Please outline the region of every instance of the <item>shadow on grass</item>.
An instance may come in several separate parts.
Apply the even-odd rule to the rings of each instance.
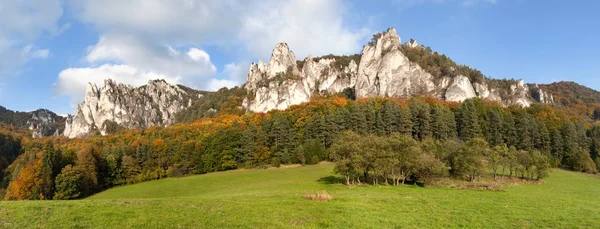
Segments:
[[[345,182],[343,177],[333,176],[326,176],[328,177],[323,177],[317,180],[319,183],[326,184],[343,184]]]

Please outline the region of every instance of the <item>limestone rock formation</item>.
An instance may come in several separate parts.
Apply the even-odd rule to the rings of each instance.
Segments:
[[[473,85],[477,94],[478,94],[478,97],[483,99],[493,101],[502,102],[502,99],[498,92],[498,89],[494,88],[490,89],[487,83],[483,82],[485,83],[474,83]]]
[[[410,62],[408,58],[400,51],[400,38],[393,28],[383,33],[379,34],[375,44],[366,45],[363,49],[355,89],[357,97],[372,97],[376,96],[393,97],[407,97],[417,95],[439,96],[436,92],[436,86],[433,81],[433,76],[425,71],[417,64]]]
[[[68,117],[65,125],[64,136],[71,138],[85,136],[96,130],[103,135],[107,134],[116,125],[126,128],[145,128],[158,125],[168,125],[173,123],[175,113],[189,106],[192,95],[177,85],[171,85],[163,80],[150,80],[147,85],[136,88],[122,84],[118,84],[111,80],[104,80],[104,87],[98,88],[96,85],[88,84],[84,100],[77,108],[75,114]]]
[[[452,84],[447,88],[445,95],[445,99],[449,101],[457,102],[461,102],[467,99],[477,97],[476,93],[473,86],[468,78],[464,76],[460,75],[455,77]]]
[[[549,93],[542,90],[538,85],[539,84],[531,84],[533,85],[529,85],[532,97],[537,101],[546,104],[553,104],[555,103],[553,95]]]
[[[250,111],[259,112],[266,112],[273,109],[284,109],[292,105],[300,104],[309,100],[313,93],[337,93],[342,91],[347,88],[353,87],[356,77],[358,66],[353,59],[346,65],[340,64],[341,60],[336,60],[336,58],[321,58],[317,60],[310,56],[301,62],[296,62],[294,54],[285,43],[279,43],[274,49],[269,63],[265,64],[261,61],[251,64],[247,78],[247,82],[244,86],[249,92],[249,97],[243,102],[243,106]]]
[[[60,120],[64,118],[58,116],[52,112],[48,110],[44,109],[40,109],[31,112],[31,118],[27,121],[28,129],[32,131],[32,138],[40,138],[46,136],[50,136],[54,134],[59,132],[59,130],[54,128],[55,123]]]
[[[288,45],[284,43],[277,44],[267,65],[261,61],[251,64],[245,86],[249,93],[242,105],[248,110],[255,112],[266,112],[273,109],[284,109],[292,105],[308,101],[314,93],[337,93],[349,88],[353,88],[357,98],[372,97],[393,97],[406,98],[417,95],[434,97],[450,101],[459,102],[475,97],[498,102],[504,106],[517,105],[526,107],[535,102],[554,104],[552,95],[542,91],[537,85],[531,88],[521,80],[515,82],[507,80],[502,82],[502,87],[494,88],[489,85],[498,85],[498,83],[491,83],[492,79],[479,78],[473,83],[469,77],[462,75],[453,67],[448,69],[452,74],[436,78],[416,63],[410,61],[402,50],[425,47],[419,45],[415,40],[411,40],[403,45],[395,29],[391,28],[384,32],[376,34],[371,42],[363,48],[359,61],[343,62],[340,57],[331,56],[319,58],[308,57],[302,61],[295,61],[295,55],[289,49]]]

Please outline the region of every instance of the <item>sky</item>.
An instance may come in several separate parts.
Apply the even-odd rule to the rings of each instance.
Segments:
[[[404,42],[412,38],[436,51],[445,54],[458,63],[477,68],[488,77],[523,79],[529,83],[548,83],[560,81],[572,81],[600,90],[600,31],[598,26],[600,22],[600,1],[588,0],[571,1],[557,0],[375,0],[371,1],[351,0],[45,0],[0,0],[0,104],[12,110],[27,111],[43,108],[62,114],[74,113],[77,104],[82,101],[88,82],[102,86],[104,79],[110,78],[129,85],[140,86],[152,79],[160,79],[204,90],[212,90],[244,84],[250,63],[260,60],[267,61],[274,46],[279,42],[287,42],[298,59],[304,59],[307,55],[346,54],[358,54],[373,34],[394,26]]]

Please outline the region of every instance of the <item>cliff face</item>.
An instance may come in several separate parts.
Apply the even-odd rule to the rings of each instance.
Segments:
[[[247,78],[247,82],[244,86],[249,93],[249,98],[243,101],[243,106],[247,109],[256,112],[265,112],[274,109],[284,109],[292,105],[298,104],[308,101],[314,92],[322,92],[337,93],[354,85],[358,67],[355,61],[351,60],[347,65],[339,64],[335,58],[324,58],[316,60],[311,56],[307,57],[302,63],[300,68],[294,54],[285,43],[279,43],[275,48],[268,64],[261,62],[251,64]]]
[[[55,127],[58,122],[64,122],[64,117],[61,117],[48,110],[44,109],[41,109],[31,112],[31,118],[27,121],[28,129],[32,131],[32,138],[40,138],[46,136],[52,136],[50,135],[59,136],[59,129]]]
[[[122,84],[118,84],[111,80],[105,80],[103,87],[99,88],[96,85],[88,84],[84,100],[77,108],[75,115],[67,117],[65,126],[64,135],[70,138],[85,136],[97,130],[103,135],[107,134],[116,125],[126,128],[145,128],[158,125],[169,125],[173,123],[175,113],[189,106],[193,95],[176,85],[171,85],[162,80],[157,80],[149,81],[148,84],[137,88]]]
[[[359,61],[342,61],[340,57],[319,58],[317,62],[312,56],[307,57],[300,66],[295,60],[295,56],[284,42],[276,45],[268,65],[260,61],[251,65],[248,73],[247,82],[244,86],[249,92],[248,97],[243,103],[244,107],[253,112],[264,112],[274,109],[284,109],[290,106],[308,101],[314,93],[338,93],[347,88],[353,88],[358,98],[380,96],[405,98],[417,95],[434,97],[450,101],[461,102],[467,99],[477,97],[498,102],[506,106],[510,105],[529,106],[535,102],[554,103],[552,96],[538,87],[531,88],[521,80],[515,81],[507,88],[495,88],[490,86],[493,80],[485,79],[481,82],[473,82],[467,77],[462,75],[446,76],[437,79],[416,63],[410,61],[401,50],[402,42],[395,29],[391,28],[382,33],[377,34],[371,42],[363,48]],[[404,44],[405,48],[417,49],[422,48],[414,39]]]

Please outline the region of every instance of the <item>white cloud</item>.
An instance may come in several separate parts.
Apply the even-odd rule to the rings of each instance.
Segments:
[[[210,56],[203,50],[196,48],[190,48],[186,50],[179,50],[169,46],[157,44],[134,36],[110,35],[106,35],[101,37],[98,43],[90,48],[86,59],[90,64],[105,62],[116,62],[126,64],[147,72],[152,72],[173,77],[181,77],[181,83],[191,84],[189,86],[199,86],[206,78],[214,75],[217,70],[210,60]]]
[[[93,25],[103,33],[107,33],[143,37],[155,43],[174,45],[215,44],[227,46],[240,45],[248,51],[251,58],[266,57],[277,42],[286,41],[302,58],[308,54],[350,53],[359,51],[362,39],[369,35],[364,29],[351,29],[343,23],[346,12],[345,3],[340,0],[268,0],[260,1],[226,0],[219,1],[181,0],[164,1],[158,0],[132,0],[128,1],[114,0],[97,1],[93,0],[82,0],[74,3],[74,10],[80,19]]]
[[[497,2],[497,0],[462,0],[462,4],[467,7],[482,3],[492,4],[496,4]]]
[[[267,59],[276,43],[286,41],[301,60],[310,53],[317,55],[333,53],[340,54],[356,53],[361,49],[362,40],[368,36],[364,29],[352,29],[343,23],[346,15],[345,3],[340,0],[284,0],[247,1],[241,0],[204,1],[196,0],[132,0],[128,1],[114,0],[97,1],[93,0],[73,1],[71,5],[78,19],[93,26],[100,34],[98,42],[94,45],[90,46],[84,60],[89,67],[67,69],[61,73],[56,84],[58,88],[78,86],[80,89],[69,89],[71,97],[81,98],[86,85],[84,81],[100,82],[108,76],[124,82],[139,82],[135,78],[142,78],[145,83],[149,74],[164,77],[188,86],[213,90],[242,84],[245,80],[249,64],[240,59]],[[222,50],[235,50],[231,54],[239,58],[232,63],[225,65],[222,71],[218,72],[211,59],[211,55],[202,49],[203,46],[215,46]],[[136,70],[136,74],[129,74],[108,70],[117,66],[127,66]]]
[[[215,78],[211,79],[205,89],[215,91],[224,87],[232,88],[233,87],[238,86],[244,83],[246,79],[249,64],[246,62],[242,62],[240,63],[232,63],[226,64],[224,69],[220,76],[223,78],[219,79]]]
[[[0,2],[0,75],[14,75],[22,65],[35,58],[47,58],[49,54],[49,50],[35,48],[31,43],[37,38],[44,33],[53,35],[61,32],[58,22],[63,13],[59,0],[33,0],[29,1],[13,0],[4,0]]]
[[[166,41],[172,43],[196,43],[201,42],[206,38],[213,38],[218,36],[221,41],[226,38],[225,34],[231,34],[240,24],[239,14],[240,16],[246,7],[252,6],[255,2],[236,0],[211,0],[207,1],[193,0],[129,0],[125,1],[119,0],[83,0],[74,2],[73,8],[79,18],[85,22],[91,23],[100,31],[124,34],[131,34],[147,36],[157,40]]]
[[[44,59],[48,57],[50,52],[48,49],[38,49],[34,47],[31,45],[27,45],[21,50],[21,54],[22,58],[27,59]]]
[[[301,60],[309,54],[320,55],[333,53],[338,54],[353,54],[359,52],[363,41],[370,32],[364,29],[350,29],[344,24],[345,10],[344,2],[337,0],[324,1],[320,0],[314,0],[298,1],[265,1],[255,2],[255,5],[243,19],[244,23],[239,36],[249,52],[254,53],[260,58],[264,59],[269,57],[272,49],[276,43],[285,41]]]
[[[216,91],[224,87],[230,88],[234,87],[238,85],[238,83],[234,81],[226,79],[211,79],[208,84],[207,89],[211,91]]]
[[[462,5],[466,7],[473,6],[482,3],[492,4],[496,4],[498,0],[393,0],[393,2],[400,6],[401,9],[404,9],[409,8],[416,5],[430,3],[440,4],[449,3],[457,3]]]

